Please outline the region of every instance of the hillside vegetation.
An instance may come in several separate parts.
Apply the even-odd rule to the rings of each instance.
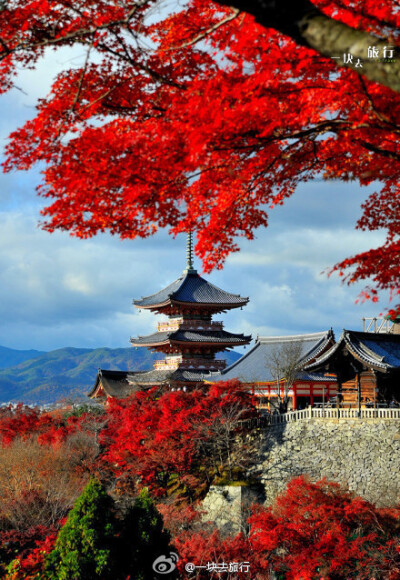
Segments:
[[[84,398],[93,385],[99,368],[105,369],[137,371],[150,369],[156,359],[163,357],[145,349],[125,348],[112,349],[108,348],[89,349],[68,347],[44,353],[37,351],[21,351],[0,347],[0,402],[23,402],[27,404],[35,403],[39,404],[52,403],[62,399],[69,398],[80,399]],[[239,353],[229,352],[219,356],[231,364],[240,357]],[[8,350],[10,364],[7,365],[7,354]],[[27,360],[29,353],[33,353],[31,357]]]

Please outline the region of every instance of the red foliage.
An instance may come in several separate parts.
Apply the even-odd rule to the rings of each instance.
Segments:
[[[54,419],[48,413],[41,413],[38,409],[29,407],[19,403],[16,408],[8,407],[0,409],[0,437],[2,445],[8,445],[18,436],[25,438],[29,438],[33,433],[42,433],[54,427]]]
[[[272,507],[254,506],[253,513],[249,520],[250,532],[247,538],[242,533],[234,537],[223,537],[217,530],[211,531],[200,527],[193,510],[174,512],[174,506],[161,507],[166,519],[166,523],[173,535],[173,543],[180,555],[179,567],[182,574],[188,561],[203,568],[196,568],[191,578],[219,578],[263,580],[271,577],[284,578],[288,580],[340,580],[354,578],[358,580],[398,580],[400,576],[400,508],[379,509],[368,502],[341,489],[339,485],[325,480],[313,484],[304,477],[291,480],[286,491],[277,498]],[[211,565],[250,562],[249,572],[227,575],[227,571],[218,573]]]
[[[345,578],[355,578],[367,580],[373,578],[400,579],[400,555],[399,551],[400,531],[400,509],[387,510],[375,508],[372,504],[358,497],[354,498],[347,492],[341,490],[339,485],[325,480],[313,484],[303,477],[291,481],[285,493],[278,497],[272,508],[259,507],[250,519],[252,547],[265,571],[273,569],[277,572],[286,574],[288,578],[310,579],[325,578],[332,580],[339,580]]]
[[[155,494],[165,494],[171,481],[171,475],[176,479],[176,484],[186,487],[188,493],[192,492],[207,480],[207,470],[201,471],[201,466],[207,459],[202,452],[202,443],[206,444],[213,435],[212,426],[217,419],[225,421],[224,412],[238,406],[241,410],[240,418],[244,419],[256,415],[251,397],[237,380],[210,385],[208,389],[187,392],[179,391],[170,391],[159,396],[156,388],[146,392],[140,392],[127,399],[120,400],[112,399],[109,403],[107,428],[101,433],[101,441],[107,447],[103,459],[120,479],[120,483],[126,479],[139,477],[142,485],[150,486]],[[235,429],[238,433],[241,429],[237,424]]]
[[[56,528],[47,528],[43,526],[38,526],[22,532],[18,532],[14,530],[0,533],[0,550],[2,563],[14,561],[13,570],[7,577],[10,580],[21,578],[28,580],[40,577],[44,570],[44,556],[53,549],[57,534]]]
[[[81,44],[88,50],[84,67],[60,72],[48,97],[40,101],[37,116],[11,135],[5,169],[26,169],[38,162],[46,163],[40,194],[52,201],[44,211],[47,230],[64,229],[82,238],[107,230],[126,238],[151,235],[158,227],[169,226],[174,234],[191,228],[198,233],[197,251],[207,270],[222,265],[228,253],[238,249],[234,240],[237,235],[253,239],[255,228],[268,223],[266,208],[280,204],[294,192],[298,183],[319,177],[357,181],[364,186],[379,181],[383,186],[367,200],[358,227],[369,230],[384,228],[388,234],[385,245],[342,261],[334,270],[350,269],[349,283],[371,277],[376,290],[397,288],[400,276],[398,256],[400,151],[398,143],[400,95],[370,81],[305,48],[272,29],[261,28],[251,16],[202,0],[193,0],[172,15],[155,21],[147,18],[155,2],[81,0],[78,10],[68,2],[58,2],[15,0],[0,11],[0,22],[2,59],[0,63],[0,80],[3,92],[11,86],[14,72],[22,66],[32,66],[47,47]],[[368,30],[392,43],[397,43],[400,13],[389,0],[312,0],[323,12],[356,28]]]
[[[0,409],[0,443],[3,445],[9,445],[18,437],[25,439],[30,438],[34,435],[37,436],[38,442],[42,444],[53,445],[64,442],[70,435],[79,431],[91,430],[92,425],[96,423],[101,424],[102,416],[94,416],[89,413],[83,413],[80,417],[72,416],[66,417],[64,413],[55,414],[50,412],[43,412],[36,408],[29,407],[19,403],[16,407],[8,406]]]
[[[174,538],[173,542],[178,551],[180,559],[178,563],[178,568],[183,577],[208,580],[215,579],[244,580],[260,578],[264,577],[259,575],[262,571],[253,555],[253,551],[250,541],[241,534],[234,537],[223,538],[217,530],[210,533],[203,531],[182,534]],[[185,575],[185,567],[188,562],[200,567],[190,574]],[[236,563],[238,565],[237,572],[234,573]],[[248,568],[245,563],[249,564]]]

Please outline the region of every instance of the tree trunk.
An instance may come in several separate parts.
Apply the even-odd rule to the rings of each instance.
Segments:
[[[396,53],[391,57],[388,48],[393,47],[389,41],[372,35],[362,30],[358,30],[325,15],[321,12],[308,0],[215,0],[217,4],[228,5],[253,15],[260,24],[267,28],[272,28],[292,38],[296,43],[313,49],[325,57],[334,59],[338,66],[345,66],[375,82],[391,88],[396,92],[400,92],[400,59],[396,59]],[[368,58],[368,47],[376,47],[380,57]],[[350,54],[353,61],[345,62]],[[384,48],[386,48],[386,59],[384,57]],[[387,60],[395,62],[383,62]]]

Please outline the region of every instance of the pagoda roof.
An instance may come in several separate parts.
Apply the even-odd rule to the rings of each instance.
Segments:
[[[339,357],[344,350],[350,353],[357,360],[367,367],[380,371],[385,372],[396,370],[400,370],[400,335],[396,334],[382,333],[373,333],[348,330],[343,330],[342,334],[338,342],[327,351],[320,356],[312,363],[306,366],[306,370],[312,370],[326,367],[333,361]]]
[[[253,347],[237,361],[220,373],[215,373],[214,377],[216,381],[228,380],[236,378],[245,383],[269,382],[275,380],[268,366],[268,359],[274,351],[281,348],[288,343],[299,343],[301,347],[301,354],[299,360],[299,367],[303,367],[327,349],[333,343],[334,339],[333,330],[323,332],[288,336],[264,337],[258,337]],[[336,381],[336,379],[331,377],[326,377],[321,374],[311,373],[301,370],[296,374],[296,380],[313,381]]]
[[[194,269],[188,272],[186,270],[181,276],[167,287],[152,295],[133,301],[134,306],[138,308],[153,308],[167,305],[172,302],[193,304],[212,305],[216,305],[225,308],[233,308],[245,305],[249,299],[225,291],[210,283],[199,275]]]
[[[96,381],[92,389],[88,394],[89,398],[95,396],[99,389],[103,390],[105,395],[113,397],[122,398],[126,397],[138,390],[136,386],[130,382],[130,378],[134,373],[127,371],[116,371],[101,369],[99,369],[97,374]]]
[[[172,382],[188,382],[197,383],[202,382],[207,374],[204,370],[155,370],[134,372],[128,371],[114,371],[99,369],[94,386],[88,395],[90,397],[95,396],[97,391],[101,388],[106,396],[117,398],[124,398],[140,390],[147,389],[159,385],[168,384]]]
[[[131,344],[138,346],[153,346],[174,343],[208,343],[234,346],[248,344],[251,339],[251,335],[237,334],[231,333],[224,330],[178,330],[172,331],[157,332],[147,336],[135,338],[131,338]]]
[[[203,370],[191,370],[177,369],[175,370],[153,370],[135,373],[131,378],[132,383],[139,386],[144,385],[151,385],[166,384],[172,382],[202,382],[204,377],[207,373]]]

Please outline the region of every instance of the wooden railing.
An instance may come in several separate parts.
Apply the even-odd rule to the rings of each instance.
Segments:
[[[251,429],[258,428],[265,428],[271,425],[314,419],[314,418],[321,419],[388,419],[400,420],[400,408],[366,408],[359,410],[358,409],[318,408],[310,407],[304,410],[292,411],[282,414],[276,414],[264,415],[258,419],[251,419],[243,421],[243,424],[246,423],[246,427]]]

